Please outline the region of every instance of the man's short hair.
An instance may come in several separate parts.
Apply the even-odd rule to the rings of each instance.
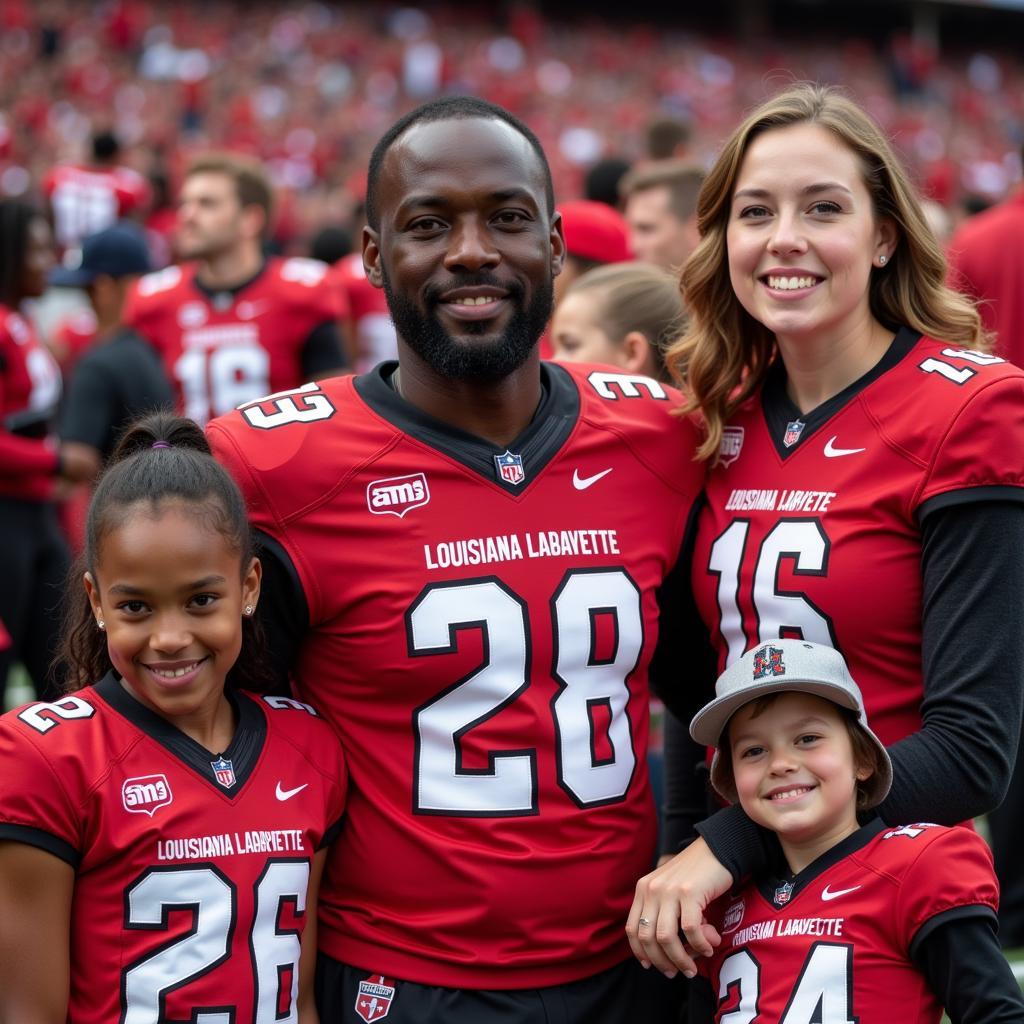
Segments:
[[[239,154],[229,153],[209,153],[198,157],[189,164],[184,175],[185,179],[197,174],[208,173],[222,174],[232,179],[241,206],[259,206],[264,212],[264,228],[262,233],[264,237],[269,233],[271,217],[273,210],[273,189],[263,166],[256,160]]]
[[[692,130],[689,122],[676,117],[660,116],[649,122],[646,132],[646,144],[647,156],[653,160],[670,159],[676,155],[680,146],[687,146],[692,135]]]
[[[547,198],[547,212],[550,217],[554,211],[554,191],[550,168],[540,140],[522,121],[500,106],[473,96],[452,96],[438,99],[422,105],[405,115],[393,124],[376,144],[369,160],[366,197],[366,221],[376,231],[379,227],[379,213],[376,196],[383,161],[394,142],[415,124],[470,118],[495,119],[505,122],[525,138],[535,152],[542,166]]]
[[[704,179],[703,169],[687,161],[665,160],[642,165],[625,175],[621,184],[621,193],[624,201],[638,193],[661,187],[668,189],[670,209],[681,222],[691,218],[696,210],[698,196]]]

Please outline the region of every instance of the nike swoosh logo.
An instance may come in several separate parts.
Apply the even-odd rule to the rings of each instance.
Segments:
[[[600,480],[612,471],[612,467],[588,477],[580,477],[578,470],[574,470],[573,481],[573,486],[578,490],[585,490]]]
[[[293,789],[287,790],[283,790],[279,780],[276,787],[276,798],[280,801],[285,801],[293,797],[306,788],[309,784],[303,784]]]
[[[861,888],[861,885],[854,886],[849,888],[835,891],[830,891],[829,886],[828,885],[822,890],[821,897],[823,901],[829,901],[848,894]]]
[[[825,456],[831,458],[854,454],[862,452],[866,450],[865,448],[853,448],[847,449],[834,447],[834,443],[838,436],[834,436],[826,442],[824,449]]]

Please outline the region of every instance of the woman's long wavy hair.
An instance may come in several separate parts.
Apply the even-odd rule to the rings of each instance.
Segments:
[[[82,580],[87,571],[96,579],[104,538],[128,519],[141,505],[149,512],[168,500],[186,503],[203,526],[216,530],[238,555],[243,580],[254,557],[254,540],[241,493],[227,471],[214,460],[202,429],[194,421],[166,412],[154,412],[132,423],[123,434],[92,497],[86,523],[84,551],[71,568],[68,579],[62,641],[55,661],[67,667],[69,692],[96,682],[112,669],[104,633],[98,629]],[[241,623],[243,636],[240,657],[228,674],[227,684],[252,690],[267,689],[263,636],[256,619],[244,616]]]
[[[946,259],[924,217],[917,192],[880,129],[860,107],[833,88],[800,83],[756,108],[730,136],[705,180],[698,199],[697,214],[701,241],[681,272],[681,288],[690,319],[687,331],[667,352],[666,361],[674,377],[683,383],[690,399],[686,411],[702,413],[707,435],[697,454],[705,460],[717,455],[724,426],[736,409],[758,390],[777,352],[774,334],[745,311],[731,287],[727,248],[727,232],[734,189],[746,153],[754,139],[768,130],[812,122],[831,132],[858,157],[877,218],[890,218],[897,228],[898,242],[886,266],[872,271],[869,287],[870,311],[878,322],[893,329],[902,325],[962,347],[985,349],[990,344],[973,302],[946,285]]]

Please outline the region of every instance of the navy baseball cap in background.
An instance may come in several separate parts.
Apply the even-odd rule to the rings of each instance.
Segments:
[[[101,275],[116,277],[145,274],[152,269],[144,232],[132,222],[121,222],[85,238],[80,250],[69,250],[65,256],[64,265],[54,270],[50,277],[50,283],[56,286],[85,287]]]

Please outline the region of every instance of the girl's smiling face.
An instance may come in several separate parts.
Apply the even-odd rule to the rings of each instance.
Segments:
[[[123,518],[101,538],[94,574],[86,574],[85,583],[95,618],[104,621],[110,661],[137,698],[161,716],[186,729],[188,721],[210,714],[222,701],[226,674],[238,658],[242,641],[242,618],[246,607],[255,606],[259,595],[260,565],[255,558],[243,570],[237,549],[203,517],[203,510],[174,499],[154,507],[137,505],[126,509]]]

